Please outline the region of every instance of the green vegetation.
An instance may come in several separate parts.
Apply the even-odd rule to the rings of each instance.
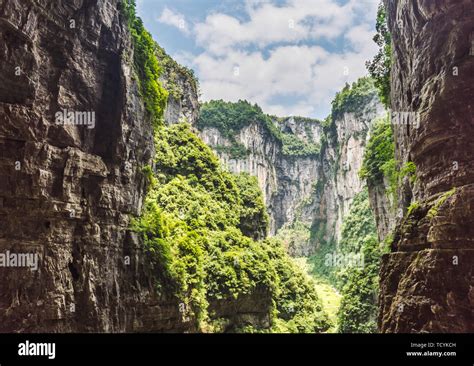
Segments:
[[[134,0],[123,0],[122,12],[128,22],[134,46],[134,68],[138,78],[142,98],[153,122],[155,151],[153,166],[145,166],[140,170],[150,183],[141,216],[131,219],[131,228],[141,235],[152,262],[156,279],[155,288],[160,298],[181,304],[186,318],[194,321],[197,328],[203,330],[307,332],[322,332],[330,326],[314,288],[313,282],[288,256],[279,241],[266,239],[268,219],[262,195],[255,178],[246,174],[234,175],[222,169],[216,155],[191,130],[189,124],[183,123],[166,126],[162,123],[168,93],[158,82],[163,69],[166,74],[168,91],[177,99],[183,93],[177,83],[181,76],[194,77],[189,69],[178,67],[152,39],[135,13]],[[233,324],[228,314],[220,314],[217,309],[228,306],[237,308],[250,297],[259,299],[262,308],[255,309],[271,317],[271,328],[247,324]],[[254,118],[261,118],[271,132],[277,134],[278,130],[268,117],[256,106],[252,106],[246,102],[239,103],[239,110],[234,114],[224,105],[224,119],[226,123],[237,117],[237,123]],[[233,124],[224,127],[235,128]],[[234,153],[243,154],[241,150]]]
[[[376,227],[373,215],[370,207],[367,187],[355,196],[352,202],[348,213],[344,219],[341,231],[341,238],[339,245],[343,253],[358,252],[363,248],[364,244],[376,235]]]
[[[392,128],[388,116],[377,121],[373,124],[370,138],[365,150],[363,164],[359,173],[360,179],[366,179],[369,184],[376,185],[384,183],[384,179],[388,184],[387,194],[392,197],[392,202],[396,202],[398,189],[400,182],[407,177],[412,185],[416,182],[416,167],[415,163],[410,161],[405,163],[399,169],[399,165],[395,158],[395,147]]]
[[[171,96],[175,99],[180,100],[184,93],[183,87],[180,83],[180,80],[190,81],[190,86],[195,93],[198,93],[199,87],[199,82],[195,75],[193,70],[181,65],[168,55],[163,48],[156,44],[155,54],[163,70],[163,74],[165,75],[165,82],[164,86]]]
[[[267,115],[265,115],[259,106],[255,104],[253,105],[246,101],[240,100],[236,103],[228,102],[221,100],[215,100],[204,103],[201,107],[200,114],[198,121],[198,128],[202,129],[206,127],[213,127],[219,130],[222,135],[229,139],[231,139],[243,128],[254,122],[261,123],[266,126],[270,126],[271,122]]]
[[[267,236],[269,223],[269,217],[266,210],[262,193],[259,188],[257,178],[246,173],[241,173],[235,176],[236,183],[240,193],[240,197],[242,201],[242,208],[240,214],[239,229],[247,236],[252,237],[256,240],[264,238]]]
[[[420,203],[417,201],[415,201],[411,203],[407,209],[407,216],[410,216],[412,213],[420,208]]]
[[[344,219],[341,236],[340,249],[343,254],[356,253],[363,253],[364,267],[355,266],[344,268],[338,272],[338,281],[342,297],[341,304],[338,315],[339,321],[339,332],[357,332],[362,333],[373,332],[377,330],[376,323],[377,308],[376,303],[376,295],[378,291],[378,272],[381,253],[378,242],[375,223],[369,203],[367,188],[354,198],[348,214]]]
[[[250,294],[265,293],[270,303],[268,310],[272,317],[274,331],[324,331],[329,325],[310,279],[302,273],[298,272],[278,241],[266,240],[258,242],[253,239],[265,237],[268,224],[268,218],[256,179],[246,174],[235,176],[223,170],[214,154],[191,130],[187,124],[176,124],[168,127],[162,127],[156,132],[155,143],[156,150],[155,171],[142,215],[133,220],[132,227],[143,236],[146,246],[153,257],[157,276],[157,289],[160,293],[173,295],[186,305],[190,316],[197,321],[197,325],[202,328],[219,321],[220,315],[208,310],[210,304],[225,303],[231,300],[237,303]],[[244,327],[233,331],[265,331],[254,327]]]
[[[279,229],[275,237],[282,241],[283,244],[286,249],[291,255],[295,255],[295,253],[301,253],[301,246],[309,246],[310,238],[310,233],[309,226],[299,220],[295,220],[291,225],[286,225]]]
[[[410,162],[407,162],[402,166],[400,170],[399,177],[401,179],[408,177],[411,184],[412,183],[413,184],[416,180],[416,166],[413,162],[409,161]]]
[[[327,313],[331,324],[331,328],[326,332],[331,333],[336,333],[339,327],[338,324],[338,314],[341,304],[341,296],[330,283],[326,280],[319,278],[315,278],[316,286],[316,291],[321,300],[324,309]]]
[[[146,109],[150,114],[153,125],[156,129],[162,123],[163,115],[169,93],[160,84],[159,79],[162,70],[156,57],[157,45],[150,34],[144,27],[142,20],[136,16],[136,6],[134,0],[122,0],[122,11],[127,20],[134,47],[133,53],[134,67],[135,71],[138,75],[139,89],[145,105]]]
[[[377,279],[381,250],[376,238],[375,227],[366,190],[356,196],[343,223],[341,241],[337,244],[325,241],[326,225],[323,221],[316,221],[311,228],[297,221],[277,238],[266,239],[269,220],[256,178],[243,174],[235,175],[223,170],[216,156],[192,131],[186,123],[163,126],[163,113],[169,93],[175,99],[183,97],[182,79],[191,80],[191,87],[197,91],[198,83],[192,71],[177,64],[152,39],[135,13],[134,0],[123,0],[122,11],[128,22],[134,46],[133,61],[141,95],[154,127],[156,153],[152,165],[140,169],[149,182],[149,188],[141,216],[132,219],[131,228],[141,236],[151,259],[156,279],[155,286],[158,297],[167,301],[184,304],[186,314],[200,330],[248,332],[321,332],[337,328],[343,332],[369,332],[375,330]],[[237,159],[246,158],[248,151],[237,139],[238,132],[251,123],[258,123],[280,143],[284,156],[317,156],[334,135],[335,120],[345,113],[358,113],[376,94],[375,86],[386,96],[386,70],[379,67],[388,53],[384,47],[384,53],[373,61],[372,78],[362,78],[336,95],[331,114],[322,124],[325,132],[321,144],[311,142],[311,127],[306,127],[307,141],[281,129],[278,118],[264,114],[260,107],[245,101],[230,103],[219,100],[204,103],[198,122],[198,128],[212,127],[218,129],[230,142],[230,146],[214,146],[215,150]],[[396,187],[401,176],[414,181],[416,167],[411,161],[397,171],[393,152],[394,148],[390,123],[378,123],[374,128],[360,176],[374,182],[386,177]],[[284,250],[284,244],[290,247],[314,239],[319,245],[318,254],[310,259],[318,278],[315,282]],[[248,302],[250,298],[258,299],[256,312],[270,315],[270,327],[234,319],[225,309],[231,307],[231,314]],[[336,260],[328,266],[327,255],[363,255],[363,265],[340,266]],[[385,37],[384,16],[379,15],[377,31]],[[430,211],[433,215],[442,202],[442,197]],[[165,89],[158,80],[164,73],[166,81]],[[317,182],[314,190],[321,190],[324,182]],[[318,290],[323,293],[324,305],[318,295]],[[324,310],[325,305],[329,310],[330,319]],[[334,292],[333,285],[340,293]]]
[[[448,199],[453,195],[454,195],[456,191],[456,187],[453,187],[451,190],[447,191],[439,197],[435,203],[430,209],[428,212],[427,216],[430,220],[437,216],[439,208],[445,203],[447,199]]]
[[[272,329],[273,332],[284,333],[316,333],[328,330],[331,325],[316,291],[316,284],[293,260],[288,257],[281,244],[278,240],[273,240],[276,255],[280,257],[280,263],[277,267],[277,271],[279,279],[279,290],[274,298],[276,306],[276,317]]]
[[[213,146],[214,150],[218,153],[223,153],[228,155],[233,159],[242,159],[246,158],[249,154],[248,148],[247,150],[244,145],[234,140],[232,145],[217,145]]]
[[[338,289],[341,296],[340,306],[337,314],[338,332],[360,332],[364,333],[376,331],[376,298],[378,282],[378,273],[380,256],[382,252],[377,239],[375,223],[369,203],[367,188],[354,198],[349,211],[344,219],[341,234],[341,239],[337,246],[333,243],[320,242],[321,247],[316,254],[308,259],[313,266],[313,275]],[[335,255],[339,258],[355,258],[364,260],[355,261],[350,265],[339,265],[339,261],[328,261],[328,256],[333,259]]]
[[[396,183],[397,181],[395,174],[395,149],[392,128],[387,116],[374,122],[372,129],[370,138],[365,151],[362,168],[359,173],[360,179],[367,179],[368,182],[374,184],[381,181],[385,175],[390,182]]]
[[[300,139],[296,135],[288,133],[281,133],[281,139],[283,146],[283,150],[282,148],[283,155],[290,156],[317,156],[320,151],[320,145],[316,143],[309,143]]]
[[[337,93],[332,103],[332,108],[331,117],[333,122],[337,119],[342,116],[343,113],[357,113],[373,99],[376,94],[376,90],[374,87],[374,83],[372,79],[368,77],[362,77],[352,84],[353,85],[346,84],[342,90]]]
[[[367,69],[374,80],[382,103],[388,108],[390,105],[390,86],[391,56],[391,36],[387,24],[386,10],[382,1],[379,6],[377,14],[376,29],[377,32],[373,39],[380,49],[372,61],[368,61],[366,64]]]
[[[208,127],[212,127],[219,130],[221,134],[231,142],[231,146],[219,146],[216,151],[229,153],[232,158],[244,158],[247,154],[247,150],[240,144],[236,140],[237,134],[244,128],[252,123],[257,123],[264,127],[270,136],[274,138],[282,144],[282,154],[288,156],[313,156],[319,154],[320,148],[319,144],[304,141],[291,133],[286,133],[281,131],[278,126],[278,118],[264,114],[260,107],[255,104],[253,105],[246,101],[240,100],[235,103],[218,100],[215,100],[204,103],[201,107],[200,114],[197,125],[200,130]]]

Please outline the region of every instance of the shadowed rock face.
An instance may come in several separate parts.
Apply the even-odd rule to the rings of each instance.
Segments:
[[[144,250],[142,240],[129,229],[130,218],[140,214],[148,183],[141,168],[151,164],[154,155],[153,130],[133,75],[133,48],[126,22],[120,11],[120,1],[44,0],[0,0],[0,254],[11,253],[38,254],[38,269],[0,266],[0,332],[182,332],[197,331],[195,319],[181,316],[179,301],[174,295],[156,292],[156,265]],[[233,302],[209,304],[218,316],[230,318],[230,327],[246,321],[269,328],[270,294],[261,292]],[[193,123],[199,108],[195,80],[180,77],[176,82],[183,94],[169,99],[165,116],[169,124],[184,118]],[[73,123],[59,123],[58,113],[77,112]],[[170,70],[166,69],[162,80],[166,87]]]
[[[137,92],[137,86],[131,77],[132,46],[118,8],[118,1],[0,1],[0,117],[0,252],[37,253],[39,257],[38,271],[21,268],[0,268],[0,331],[178,331],[191,328],[189,324],[182,323],[176,299],[155,296],[153,268],[142,249],[142,242],[128,230],[129,217],[140,212],[146,184],[140,168],[149,163],[152,155],[152,130]],[[95,127],[56,124],[56,112],[63,110],[95,113]]]
[[[474,6],[471,0],[426,0],[402,1],[387,1],[390,28],[393,39],[393,57],[391,93],[392,112],[418,112],[420,124],[394,123],[397,159],[401,162],[413,161],[416,165],[416,181],[412,184],[406,178],[399,192],[399,208],[405,217],[397,219],[392,252],[383,257],[381,272],[379,325],[382,332],[474,332],[474,143],[472,137],[474,133]],[[420,204],[407,214],[406,206],[415,201]]]

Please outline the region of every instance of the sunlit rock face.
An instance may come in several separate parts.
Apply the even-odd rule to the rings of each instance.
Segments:
[[[248,152],[247,156],[240,158],[233,158],[230,154],[219,150],[218,146],[229,146],[233,144],[218,129],[207,127],[199,131],[200,136],[210,146],[214,148],[225,166],[231,171],[237,173],[246,172],[257,177],[260,187],[264,193],[267,207],[271,220],[271,234],[296,222],[302,223],[309,228],[324,226],[324,239],[328,241],[339,241],[343,220],[355,195],[361,191],[365,183],[358,174],[361,167],[370,127],[374,120],[384,115],[385,111],[374,92],[373,98],[358,108],[357,112],[343,113],[335,120],[331,130],[325,132],[320,121],[287,117],[274,122],[282,132],[291,134],[303,141],[319,144],[322,148],[319,154],[308,156],[289,156],[284,154],[282,144],[263,126],[257,123],[251,123],[239,131],[235,140],[244,145]],[[299,241],[298,247],[288,248],[291,255],[298,256],[312,255],[320,243],[307,239]]]
[[[269,231],[273,234],[286,223],[293,221],[296,213],[297,207],[303,199],[311,197],[312,185],[316,183],[320,164],[318,156],[287,156],[282,153],[282,145],[265,127],[257,123],[250,123],[249,125],[241,129],[236,137],[236,141],[244,145],[248,152],[247,156],[235,159],[227,153],[216,150],[224,166],[234,173],[246,172],[257,177],[259,185],[263,192],[271,221]],[[301,125],[306,123],[313,133],[311,141],[319,142],[322,128],[317,121],[305,122],[297,122],[293,119],[289,119],[277,125],[286,131],[291,131],[297,136],[309,140],[308,132]],[[212,147],[223,146],[228,146],[232,143],[215,128],[204,128],[199,134],[206,144]]]
[[[399,190],[398,215],[391,253],[383,257],[381,272],[379,325],[382,332],[474,332],[474,214],[474,144],[472,138],[474,131],[474,82],[474,36],[473,32],[474,6],[470,0],[450,1],[395,1],[387,1],[390,28],[394,47],[391,89],[392,112],[416,112],[420,123],[394,123],[397,159],[402,163],[412,160],[416,165],[416,180],[412,183],[405,179]],[[417,207],[408,214],[407,207],[415,201]]]
[[[320,197],[319,212],[315,217],[326,226],[325,240],[338,242],[340,238],[343,220],[347,213],[354,197],[363,189],[366,181],[359,179],[359,172],[362,166],[365,149],[369,136],[370,127],[375,120],[385,115],[385,110],[374,93],[373,99],[361,107],[356,113],[344,113],[336,119],[334,124],[335,128],[329,131],[327,147],[322,155],[323,182],[321,192],[316,196]]]

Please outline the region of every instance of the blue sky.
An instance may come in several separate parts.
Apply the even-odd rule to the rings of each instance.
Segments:
[[[331,100],[346,82],[351,82],[366,74],[365,61],[373,57],[377,50],[372,38],[375,32],[376,11],[379,0],[137,0],[137,12],[156,41],[174,58],[182,64],[193,69],[199,78],[202,100],[221,99],[232,101],[246,99],[261,106],[265,112],[281,116],[295,115],[323,118],[329,113]]]

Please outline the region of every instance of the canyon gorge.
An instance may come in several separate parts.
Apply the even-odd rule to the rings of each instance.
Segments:
[[[251,101],[199,101],[199,82],[193,71],[179,64],[150,38],[130,1],[0,0],[0,202],[0,252],[37,253],[39,270],[0,267],[0,332],[327,332],[474,332],[473,177],[473,142],[474,8],[470,1],[386,0],[385,6],[391,41],[390,101],[383,100],[373,79],[368,76],[346,85],[334,98],[330,115],[323,120],[299,116],[273,117]],[[95,111],[95,127],[58,123],[54,115],[60,110]],[[330,286],[341,302],[331,315],[314,280]],[[337,263],[328,264],[328,258],[344,258],[361,255],[366,265],[347,268]]]

